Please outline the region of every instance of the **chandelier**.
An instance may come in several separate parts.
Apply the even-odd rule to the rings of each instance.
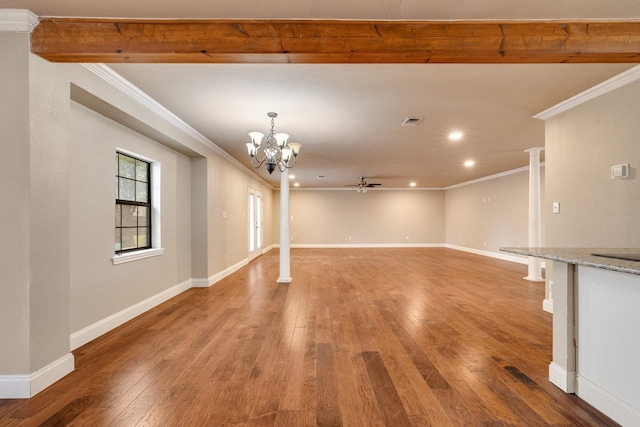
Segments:
[[[302,144],[297,142],[288,142],[289,135],[285,133],[274,133],[274,119],[279,115],[273,111],[266,114],[271,118],[271,127],[267,136],[265,145],[261,145],[264,134],[260,132],[248,132],[252,142],[246,143],[246,145],[251,164],[257,169],[264,163],[266,163],[266,168],[270,174],[274,171],[276,167],[282,172],[294,166]],[[262,146],[262,152],[258,152]]]

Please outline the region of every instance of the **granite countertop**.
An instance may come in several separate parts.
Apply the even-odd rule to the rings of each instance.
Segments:
[[[512,247],[500,248],[500,251],[521,255],[536,257],[556,261],[587,266],[632,274],[640,275],[640,261],[625,260],[592,255],[593,253],[606,254],[640,254],[640,248],[580,248]]]

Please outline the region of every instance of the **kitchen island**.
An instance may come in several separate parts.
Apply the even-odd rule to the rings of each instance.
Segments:
[[[549,368],[549,380],[567,393],[574,393],[623,425],[640,425],[640,261],[631,260],[640,254],[640,249],[584,248],[500,248],[504,252],[535,257],[553,261],[553,356]]]

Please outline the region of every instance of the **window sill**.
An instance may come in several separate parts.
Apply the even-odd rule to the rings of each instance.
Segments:
[[[129,262],[151,257],[162,255],[164,252],[164,248],[151,248],[153,249],[148,249],[136,251],[117,254],[112,257],[112,261],[113,265],[116,265]]]

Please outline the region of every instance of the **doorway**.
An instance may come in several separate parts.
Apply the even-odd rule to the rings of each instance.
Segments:
[[[253,188],[249,187],[248,196],[248,206],[249,248],[249,261],[262,254],[262,245],[263,205],[263,197],[261,192]]]

